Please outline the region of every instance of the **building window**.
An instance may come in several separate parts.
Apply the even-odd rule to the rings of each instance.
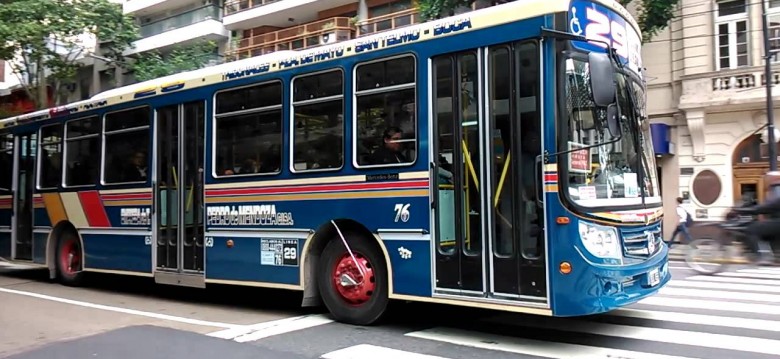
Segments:
[[[773,62],[779,62],[780,58],[777,53],[780,52],[780,0],[769,0],[767,6],[768,33],[769,41],[769,47],[772,54],[771,58]]]
[[[149,147],[149,138],[150,110],[147,106],[118,112],[110,113],[105,116],[104,133],[104,145],[105,149],[103,169],[103,180],[105,184],[143,182],[147,180],[149,174],[148,167],[149,158],[147,154]]]
[[[38,158],[39,163],[39,174],[38,185],[40,189],[46,189],[57,188],[62,181],[61,174],[62,158],[61,154],[62,150],[61,146],[62,136],[62,125],[57,124],[40,128],[41,154]]]
[[[731,69],[749,65],[749,55],[748,24],[746,0],[725,0],[717,2],[716,16],[715,23],[717,39],[716,56],[716,66],[718,70],[723,69]]]
[[[342,71],[338,70],[296,78],[293,83],[293,99],[292,103],[293,123],[293,165],[295,171],[333,169],[341,169],[343,162],[343,134],[344,130],[343,77]]]
[[[415,101],[416,91],[415,58],[410,56],[357,65],[356,73],[355,108],[357,112],[355,116],[356,126],[356,150],[358,166],[385,165],[408,165],[416,160],[416,105]]]
[[[216,99],[216,160],[215,171],[218,176],[271,174],[279,173],[281,168],[282,124],[282,85],[279,81],[217,93]]]
[[[100,160],[100,122],[98,116],[70,121],[66,125],[66,129],[65,138],[66,142],[65,149],[66,165],[65,170],[65,186],[87,186],[96,184],[98,175]]]

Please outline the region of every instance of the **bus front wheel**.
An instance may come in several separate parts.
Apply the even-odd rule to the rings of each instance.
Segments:
[[[326,246],[322,254],[318,272],[318,283],[320,294],[326,306],[336,320],[355,325],[369,325],[374,323],[384,314],[389,301],[387,268],[381,252],[366,238],[356,233],[344,232],[344,236],[350,248],[352,253],[348,251],[340,237],[333,238]]]
[[[73,286],[79,285],[83,280],[84,273],[82,272],[83,266],[81,243],[77,235],[71,232],[65,232],[58,240],[56,255],[56,264],[58,276],[61,282],[66,285]]]

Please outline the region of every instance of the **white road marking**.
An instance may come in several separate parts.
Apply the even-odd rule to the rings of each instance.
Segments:
[[[751,301],[757,301],[773,303],[780,303],[780,295],[774,294],[752,293],[736,292],[717,290],[710,290],[670,287],[666,287],[659,290],[659,294],[667,296],[678,296],[697,297],[717,299],[725,299]]]
[[[691,280],[709,282],[733,283],[742,284],[754,284],[763,285],[780,286],[780,280],[759,279],[745,278],[721,277],[710,276],[700,275],[689,277],[685,280]]]
[[[780,268],[774,267],[759,267],[755,268],[743,269],[737,270],[737,272],[744,273],[770,274],[780,275]]]
[[[626,308],[617,310],[609,313],[606,315],[673,322],[690,324],[707,325],[736,328],[780,332],[780,326],[777,321],[734,317],[694,314],[678,312],[656,311],[642,310]]]
[[[233,340],[241,343],[255,341],[272,336],[291,332],[305,329],[334,322],[333,320],[328,318],[324,315],[312,315],[310,316],[306,316],[294,318],[294,320],[287,321],[268,326],[263,326],[264,323],[260,323],[259,329],[253,330],[249,333],[234,337]]]
[[[686,287],[691,288],[712,289],[717,290],[719,289],[728,290],[758,292],[780,293],[780,287],[776,286],[752,284],[713,282],[712,282],[681,280],[675,280],[668,282],[667,287]]]
[[[780,306],[761,304],[724,301],[705,300],[678,298],[658,296],[654,296],[639,301],[640,304],[668,307],[690,308],[749,313],[754,313],[770,315],[780,315]]]
[[[584,333],[619,338],[637,339],[637,340],[663,343],[687,345],[765,354],[780,355],[780,340],[721,334],[671,329],[592,322],[580,320],[552,321],[540,318],[535,320],[531,319],[527,322],[529,326],[538,329],[547,329],[575,333]]]
[[[494,350],[506,352],[552,358],[585,359],[600,359],[617,357],[621,358],[644,359],[682,359],[686,357],[673,356],[608,348],[534,340],[483,333],[450,328],[435,328],[404,334],[407,336],[490,350]]]
[[[735,277],[752,278],[761,279],[780,280],[780,274],[755,273],[744,273],[724,272],[716,273],[717,276],[731,277]]]
[[[234,328],[241,325],[201,320],[176,316],[151,312],[91,303],[52,296],[36,293],[16,290],[5,288],[0,288],[0,292],[20,295],[74,305],[90,308],[135,315],[153,318],[184,323],[203,326],[227,328]]]
[[[361,344],[323,354],[320,358],[327,359],[361,359],[365,358],[380,359],[448,359],[443,357],[416,353],[367,344]]]
[[[225,339],[234,340],[238,342],[243,342],[254,341],[275,335],[291,332],[330,323],[334,321],[323,315],[305,315],[296,317],[288,318],[227,329],[206,334],[209,336]]]

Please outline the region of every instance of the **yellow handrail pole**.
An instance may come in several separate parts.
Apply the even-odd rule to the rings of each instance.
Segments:
[[[494,207],[497,207],[498,202],[499,198],[508,170],[511,158],[511,151],[507,153],[507,157],[505,161],[503,170],[499,181],[495,195],[494,203]]]
[[[470,159],[470,154],[465,143],[465,140],[462,140],[462,145],[465,159],[473,179],[478,192],[479,190],[479,181],[477,177],[476,176],[474,168],[472,163]]]

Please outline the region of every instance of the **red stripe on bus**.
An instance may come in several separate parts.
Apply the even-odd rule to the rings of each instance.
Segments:
[[[110,221],[109,221],[104,207],[99,194],[97,191],[86,191],[78,193],[81,204],[90,226],[93,227],[111,227]]]
[[[103,200],[110,200],[115,201],[122,200],[145,199],[151,199],[152,195],[151,193],[138,193],[132,194],[105,194],[101,196]]]

